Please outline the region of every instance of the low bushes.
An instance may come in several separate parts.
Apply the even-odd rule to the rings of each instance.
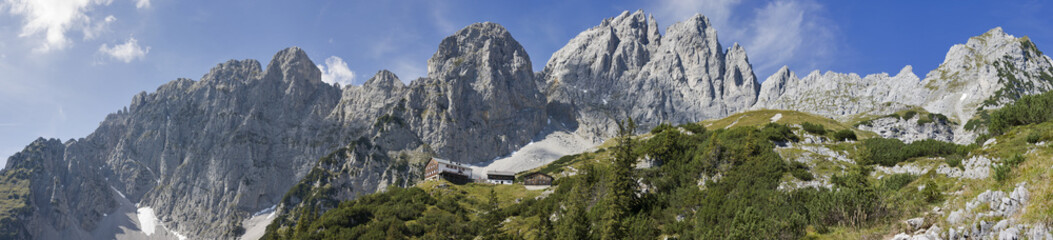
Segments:
[[[893,166],[908,159],[918,157],[960,157],[965,155],[975,147],[972,145],[958,145],[951,143],[928,139],[914,142],[906,144],[897,139],[873,138],[863,141],[864,156],[859,162],[866,165],[877,164],[884,166]]]
[[[846,129],[845,129],[834,132],[834,139],[838,140],[839,141],[846,141],[850,140],[854,141],[858,139],[854,131]]]
[[[1022,125],[1035,124],[1053,120],[1053,92],[1047,92],[1042,94],[1025,96],[1015,102],[995,111],[991,116],[989,130],[992,135],[999,135],[1005,133],[1010,127]]]
[[[800,126],[806,131],[813,134],[820,135],[825,135],[827,131],[822,124],[814,124],[809,122],[805,122]]]

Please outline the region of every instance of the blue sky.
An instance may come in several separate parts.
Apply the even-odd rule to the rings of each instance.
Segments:
[[[897,72],[905,65],[914,65],[914,73],[922,77],[942,61],[948,48],[999,25],[1015,36],[1029,35],[1041,50],[1052,51],[1053,27],[1052,7],[1040,1],[824,1],[809,0],[627,1],[402,1],[256,1],[238,0],[208,1],[132,0],[0,0],[0,155],[3,161],[37,137],[69,139],[89,135],[106,115],[127,105],[135,93],[154,90],[161,84],[181,77],[198,79],[213,66],[230,59],[256,59],[266,64],[274,53],[289,46],[302,46],[316,63],[324,66],[328,81],[359,84],[379,70],[388,68],[406,82],[426,74],[426,62],[442,38],[469,24],[486,21],[503,24],[528,51],[535,70],[541,70],[550,56],[578,33],[624,11],[641,9],[655,17],[662,28],[701,12],[716,25],[721,43],[726,47],[737,41],[744,46],[761,81],[785,64],[802,75],[813,70],[861,73]]]

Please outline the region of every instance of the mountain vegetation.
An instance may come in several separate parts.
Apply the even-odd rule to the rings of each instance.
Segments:
[[[313,221],[304,222],[291,237],[310,239],[361,238],[371,236],[403,236],[422,239],[483,237],[489,239],[654,239],[667,236],[689,239],[744,239],[765,236],[781,239],[797,239],[813,234],[828,234],[836,227],[861,228],[889,222],[903,215],[942,201],[941,191],[904,187],[922,178],[914,175],[899,174],[883,179],[872,177],[873,166],[861,164],[829,177],[833,186],[815,188],[781,189],[780,185],[788,175],[805,181],[800,170],[810,174],[809,166],[782,157],[775,150],[778,144],[793,143],[801,139],[794,129],[803,135],[812,133],[798,128],[771,122],[761,126],[746,126],[712,130],[699,129],[695,124],[679,126],[659,125],[646,137],[624,135],[614,140],[618,143],[602,152],[568,157],[557,165],[575,170],[576,174],[565,174],[552,189],[535,198],[518,199],[495,206],[481,201],[464,202],[463,198],[482,199],[460,189],[486,188],[499,189],[508,187],[471,184],[461,186],[429,183],[408,189],[394,188],[385,192],[344,203]],[[911,158],[957,154],[970,148],[941,142],[920,142],[906,145],[896,140],[873,138],[857,144],[862,149],[874,149],[862,155],[874,155],[887,147],[911,149],[909,154],[871,157],[874,164],[900,162]],[[656,163],[648,169],[632,166],[642,158]],[[696,129],[689,132],[684,126]]]

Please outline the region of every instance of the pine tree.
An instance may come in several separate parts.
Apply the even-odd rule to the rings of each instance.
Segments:
[[[574,188],[575,195],[570,198],[569,204],[563,214],[559,221],[556,237],[557,240],[565,240],[588,239],[590,224],[586,215],[585,207],[585,199],[588,195],[582,189],[582,185],[579,185]]]
[[[632,175],[636,158],[633,147],[632,135],[635,131],[635,124],[630,117],[627,121],[618,123],[619,130],[618,135],[618,145],[615,150],[615,157],[612,171],[609,180],[610,187],[607,196],[608,200],[607,211],[602,220],[603,226],[601,238],[605,240],[614,239],[625,239],[627,231],[626,218],[629,214],[631,204],[634,200],[635,196],[636,183]]]
[[[481,225],[483,239],[500,239],[500,233],[499,229],[500,223],[502,219],[498,211],[499,209],[499,202],[496,194],[493,188],[491,188],[490,191],[487,205],[485,207],[484,223],[482,227]]]

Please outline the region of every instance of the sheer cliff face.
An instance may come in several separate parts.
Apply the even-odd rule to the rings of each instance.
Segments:
[[[85,232],[78,229],[94,229],[97,225],[97,219],[101,218],[116,206],[117,202],[100,171],[84,171],[97,166],[85,158],[79,157],[66,157],[66,154],[88,150],[82,146],[77,146],[72,141],[64,144],[56,139],[46,140],[41,138],[28,145],[23,151],[11,156],[3,172],[0,172],[0,183],[3,187],[0,195],[6,195],[0,202],[0,239],[41,239],[86,238],[91,237]]]
[[[69,168],[48,169],[53,179],[61,179],[61,189],[92,185],[82,190],[56,190],[53,199],[71,199],[66,205],[36,200],[33,205],[40,208],[62,207],[70,210],[41,218],[71,222],[66,224],[33,224],[28,228],[79,236],[96,230],[94,224],[113,211],[115,199],[124,197],[143,207],[152,207],[165,225],[173,231],[197,238],[213,238],[232,237],[233,224],[250,213],[276,204],[288,189],[306,173],[319,157],[340,145],[342,134],[335,124],[325,119],[340,98],[339,89],[321,82],[319,70],[299,48],[291,48],[279,52],[264,73],[256,60],[230,61],[214,68],[199,81],[180,79],[161,86],[153,93],[142,93],[134,97],[128,109],[109,115],[96,131],[85,138],[54,146],[60,154],[41,155],[39,161]],[[34,187],[52,185],[53,180],[42,178],[31,182]]]
[[[463,162],[473,163],[487,161],[511,152],[528,143],[542,128],[546,118],[543,108],[544,96],[538,91],[527,53],[502,26],[492,23],[479,23],[471,25],[444,39],[438,50],[428,62],[428,77],[415,80],[410,84],[401,113],[396,111],[420,137],[422,141],[429,144],[439,156]]]
[[[756,80],[743,48],[737,44],[724,50],[718,42],[716,32],[705,17],[699,15],[668,27],[665,37],[660,35],[655,20],[638,11],[634,13],[626,12],[580,34],[552,56],[543,72],[549,111],[553,118],[578,127],[578,133],[601,140],[614,134],[613,119],[632,117],[644,130],[664,122],[681,123],[725,116],[753,105],[759,85]]]
[[[258,63],[250,60],[222,67],[207,75],[199,82],[179,81],[164,87],[155,94],[140,95],[133,101],[126,121],[112,129],[123,129],[125,137],[116,139],[117,149],[127,149],[113,160],[138,162],[157,178],[157,185],[148,188],[140,204],[153,207],[163,221],[170,222],[175,231],[206,238],[231,234],[232,223],[250,212],[275,205],[289,187],[302,177],[316,160],[339,145],[342,135],[332,122],[325,119],[339,99],[340,90],[320,81],[320,72],[303,51],[296,47],[277,53],[265,72],[258,72]]]
[[[504,27],[493,23],[477,23],[469,26],[444,39],[440,44],[438,50],[428,62],[428,76],[413,81],[406,87],[393,73],[382,71],[361,86],[351,86],[345,89],[343,97],[333,115],[346,126],[359,129],[367,129],[377,124],[380,117],[384,117],[384,121],[399,121],[409,127],[423,143],[427,143],[439,156],[461,162],[474,163],[487,161],[511,152],[528,143],[541,129],[545,123],[544,96],[538,89],[528,54]]]

